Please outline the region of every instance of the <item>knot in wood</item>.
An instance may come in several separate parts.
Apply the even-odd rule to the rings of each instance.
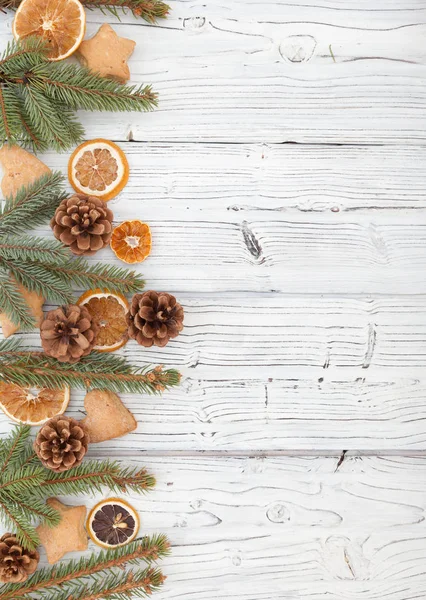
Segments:
[[[316,39],[310,35],[292,35],[284,39],[279,46],[279,52],[284,59],[292,63],[307,63],[312,57],[316,47]]]

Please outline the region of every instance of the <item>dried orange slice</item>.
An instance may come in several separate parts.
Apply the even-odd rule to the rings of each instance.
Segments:
[[[93,320],[98,326],[98,332],[96,336],[94,349],[103,352],[112,352],[123,346],[128,340],[126,315],[129,310],[129,305],[127,299],[122,294],[103,292],[97,288],[96,290],[90,290],[82,295],[76,303],[80,306],[85,306],[91,314]]]
[[[77,192],[98,197],[106,201],[116,196],[125,186],[129,177],[129,167],[125,154],[115,143],[105,139],[95,139],[84,143],[76,148],[70,158],[68,166],[68,175],[70,183]]]
[[[47,42],[49,49],[48,58],[52,61],[58,61],[67,58],[77,50],[85,34],[86,20],[85,11],[79,0],[22,0],[16,12],[12,28],[16,40],[32,36],[41,37]]]
[[[118,258],[127,263],[139,263],[146,259],[150,253],[152,244],[150,228],[147,224],[137,220],[127,221],[122,223],[113,230],[110,244],[113,251]]]
[[[13,384],[4,382],[0,382],[0,406],[7,416],[16,422],[34,426],[42,424],[54,416],[64,413],[68,405],[70,398],[70,390],[67,386],[63,390],[42,388],[38,390],[32,390]]]
[[[86,528],[91,538],[95,543],[104,548],[113,548],[122,546],[132,541],[137,535],[140,525],[140,521],[139,516],[135,509],[127,502],[118,498],[109,498],[98,503],[91,511],[87,520]]]

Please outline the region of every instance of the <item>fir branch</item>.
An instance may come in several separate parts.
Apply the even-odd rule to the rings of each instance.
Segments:
[[[69,250],[58,241],[39,237],[10,235],[8,236],[0,237],[0,257],[10,260],[18,260],[23,261],[38,262],[46,264],[60,265],[70,259],[70,255]]]
[[[49,268],[52,273],[65,281],[71,282],[81,288],[90,288],[88,289],[100,288],[104,291],[117,292],[124,294],[135,293],[141,290],[145,285],[144,279],[137,273],[121,267],[100,263],[94,264],[90,263],[85,259],[80,257],[63,264],[57,265],[53,265]]]
[[[141,560],[149,564],[169,554],[170,545],[164,534],[135,540],[125,546],[105,551],[75,560],[60,563],[54,567],[40,569],[33,575],[29,581],[22,585],[10,584],[1,589],[1,600],[18,600],[18,599],[45,593],[50,590],[57,589],[67,589],[70,593],[74,587],[84,583],[84,578],[113,569],[122,568],[126,565],[131,564],[137,565]]]
[[[158,394],[171,387],[177,386],[180,381],[180,375],[175,369],[163,370],[161,366],[137,368],[130,365],[123,359],[117,356],[93,352],[76,364],[61,363],[44,354],[22,349],[10,350],[8,346],[3,347],[4,342],[0,342],[0,379],[24,387],[45,387],[56,389],[67,386],[79,389],[104,389],[119,393]]]
[[[119,19],[120,17],[117,9],[127,10],[131,10],[135,17],[139,17],[152,24],[156,22],[157,19],[166,18],[170,11],[170,7],[160,0],[83,0],[83,4],[86,8],[91,9],[100,8],[103,12],[108,11]],[[0,11],[7,9],[14,10],[19,6],[21,0],[0,0]]]
[[[0,139],[31,146],[36,150],[52,147],[58,150],[63,150],[74,146],[84,138],[84,130],[78,121],[75,111],[79,109],[106,111],[150,111],[157,105],[157,96],[149,86],[128,86],[100,76],[81,65],[50,62],[47,57],[48,49],[47,45],[34,38],[27,39],[9,44],[0,61]],[[145,13],[149,19],[150,0],[128,0],[132,2],[147,3]],[[163,9],[153,4],[151,8],[151,16]],[[6,3],[10,0],[0,0],[0,7]]]
[[[16,427],[8,438],[0,440],[0,472],[5,473],[10,469],[22,466],[20,459],[23,451],[27,447],[31,429],[29,425],[23,425],[19,427]],[[5,347],[17,348],[18,343],[6,340],[0,343]]]
[[[39,544],[38,536],[32,523],[21,511],[19,505],[6,494],[0,492],[0,521],[9,531],[14,531],[21,545],[30,550],[36,549]]]
[[[7,272],[0,269],[0,312],[4,313],[10,320],[13,323],[21,328],[30,329],[34,328],[35,324],[34,320],[29,312],[29,308],[25,300],[16,284]]]
[[[64,176],[59,172],[53,172],[55,173],[43,175],[30,185],[22,187],[18,192],[15,197],[10,197],[6,199],[3,209],[0,208],[0,236],[20,233],[28,229],[30,223],[32,228],[46,221],[46,219],[51,217],[59,203],[67,196],[62,187]]]
[[[40,483],[38,489],[34,491],[42,497],[57,495],[77,495],[87,493],[101,492],[104,486],[114,493],[124,493],[132,491],[138,493],[143,493],[155,486],[155,478],[144,469],[122,468],[118,462],[106,460],[86,460],[80,465],[64,473],[58,474],[52,471],[46,472],[44,481]]]

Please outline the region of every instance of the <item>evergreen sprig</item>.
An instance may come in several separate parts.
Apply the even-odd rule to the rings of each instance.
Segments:
[[[150,86],[127,86],[95,74],[83,66],[67,63],[49,62],[47,58],[48,47],[41,39],[27,38],[25,40],[10,42],[0,60],[0,141],[18,142],[37,150],[44,150],[51,147],[59,151],[72,147],[82,141],[85,132],[74,114],[77,109],[104,111],[150,111],[157,105],[157,97]]]
[[[135,540],[125,546],[91,555],[91,556],[60,563],[54,567],[40,569],[25,584],[9,584],[0,589],[0,599],[5,600],[40,597],[44,597],[47,592],[54,592],[60,590],[68,590],[68,594],[77,586],[83,585],[88,577],[93,577],[97,575],[101,578],[106,573],[120,569],[128,565],[138,565],[142,561],[149,565],[168,555],[170,546],[166,536],[160,534]]]
[[[98,492],[105,488],[115,493],[133,492],[142,493],[154,487],[156,479],[144,469],[122,467],[117,461],[101,460],[93,460],[85,461],[79,466],[62,473],[56,473],[43,467],[33,450],[30,438],[30,426],[21,425],[15,427],[10,436],[0,441],[0,519],[6,527],[15,532],[20,543],[28,549],[35,549],[39,543],[35,525],[37,521],[53,526],[59,522],[60,515],[45,503],[46,498],[53,495],[78,495]]]
[[[118,393],[159,394],[167,389],[178,385],[180,381],[180,373],[174,369],[163,370],[162,366],[137,368],[131,365],[122,357],[111,354],[100,353],[95,351],[74,364],[62,363],[42,353],[22,348],[19,340],[9,339],[0,342],[0,380],[24,387],[45,387],[53,389],[62,388],[66,386],[84,390],[91,389],[103,389]]]
[[[82,0],[83,5],[89,9],[100,8],[102,12],[108,11],[120,20],[120,14],[118,8],[125,12],[129,9],[135,17],[139,17],[152,24],[156,22],[158,18],[166,18],[171,8],[167,4],[160,0]],[[15,10],[19,5],[22,0],[0,0],[0,11],[5,11],[6,9]]]
[[[7,198],[3,208],[0,207],[0,312],[4,312],[12,322],[23,328],[30,328],[35,325],[17,283],[27,289],[60,304],[66,304],[74,301],[73,286],[85,289],[99,288],[105,291],[116,292],[123,294],[135,293],[143,288],[145,283],[142,277],[133,271],[113,265],[98,263],[90,264],[83,257],[75,258],[69,249],[63,246],[59,241],[23,235],[24,231],[44,222],[52,216],[57,206],[66,195],[62,187],[63,177],[59,172],[51,174],[44,175],[30,185],[20,189],[16,196]]]

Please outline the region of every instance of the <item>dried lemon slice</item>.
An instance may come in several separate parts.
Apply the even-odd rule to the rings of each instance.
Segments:
[[[22,0],[16,12],[12,28],[14,37],[18,40],[30,36],[42,37],[47,43],[49,48],[48,58],[52,61],[57,61],[65,59],[74,53],[82,41],[85,34],[86,18],[84,9],[79,0]]]
[[[86,292],[78,299],[77,304],[80,306],[85,306],[91,315],[92,319],[98,326],[98,332],[96,335],[94,349],[103,352],[111,352],[116,350],[123,346],[128,340],[126,315],[129,310],[129,305],[127,299],[120,294],[114,293],[105,293],[98,289]]]
[[[91,511],[88,518],[86,527],[91,539],[97,544],[105,548],[112,548],[125,545],[133,540],[136,536],[140,526],[140,522],[138,514],[132,506],[123,500],[116,498],[109,498],[97,504]]]
[[[150,229],[148,225],[137,219],[132,221],[126,221],[122,223],[113,230],[110,244],[113,251],[118,258],[127,263],[131,264],[141,262],[147,258],[151,252],[152,242]]]
[[[68,166],[68,175],[70,183],[77,192],[98,197],[106,201],[111,199],[117,195],[127,183],[129,175],[129,168],[127,160],[122,150],[114,143],[105,139],[95,139],[84,143],[77,147],[70,158]]]
[[[16,422],[34,426],[42,424],[54,416],[64,413],[68,405],[70,398],[70,390],[67,386],[63,390],[43,388],[39,390],[32,390],[13,384],[4,382],[0,382],[0,406],[7,416]]]

